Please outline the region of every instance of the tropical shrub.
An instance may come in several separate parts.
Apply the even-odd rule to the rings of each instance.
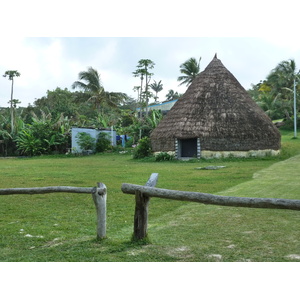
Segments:
[[[284,124],[281,128],[285,130],[293,130],[294,128],[294,117],[292,117],[292,118],[288,120],[284,120],[284,122],[283,120]],[[297,129],[300,129],[299,118],[298,116],[297,120],[296,125],[297,123]]]
[[[174,159],[176,157],[172,154],[170,154],[166,152],[161,152],[156,155],[155,156],[155,161],[169,161]]]
[[[33,132],[28,128],[23,130],[18,134],[18,135],[16,139],[17,148],[21,155],[22,154],[31,156],[38,155],[39,155],[45,151],[45,148],[43,148],[42,141],[34,136]]]
[[[59,130],[54,129],[50,121],[35,121],[31,124],[27,124],[17,135],[15,139],[16,144],[18,152],[23,155],[27,155],[31,156],[43,154],[49,154],[55,152],[65,152],[69,142],[69,138],[68,134],[64,134]]]
[[[76,135],[76,139],[79,146],[82,150],[94,150],[95,148],[96,139],[92,137],[91,136],[89,133],[83,132],[81,132]]]
[[[152,155],[152,150],[151,146],[150,139],[149,137],[145,137],[141,139],[140,140],[137,146],[134,150],[133,154],[133,158],[136,159],[148,157]]]
[[[111,144],[109,135],[108,134],[104,132],[100,132],[98,136],[98,138],[96,144],[96,152],[103,152],[111,148]]]

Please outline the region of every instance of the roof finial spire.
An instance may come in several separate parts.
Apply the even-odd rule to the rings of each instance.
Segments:
[[[214,59],[217,59],[217,53],[215,53]]]

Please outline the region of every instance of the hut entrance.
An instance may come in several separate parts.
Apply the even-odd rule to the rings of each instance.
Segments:
[[[181,149],[180,153],[180,157],[196,157],[198,156],[197,149],[197,138],[193,138],[191,139],[184,139],[180,140],[180,149]]]

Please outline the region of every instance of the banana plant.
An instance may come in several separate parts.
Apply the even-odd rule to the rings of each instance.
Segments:
[[[20,132],[15,140],[17,144],[17,147],[21,154],[32,156],[38,155],[44,153],[45,149],[42,145],[42,141],[34,136],[31,131],[25,129]]]

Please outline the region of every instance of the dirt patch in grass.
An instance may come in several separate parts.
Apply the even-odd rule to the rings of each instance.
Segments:
[[[298,260],[300,260],[300,254],[292,254],[285,256],[289,259]]]

